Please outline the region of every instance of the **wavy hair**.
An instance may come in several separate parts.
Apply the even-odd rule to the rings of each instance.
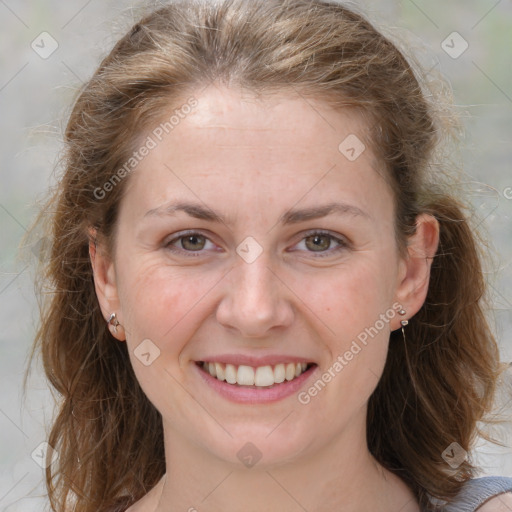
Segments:
[[[131,156],[143,131],[161,121],[161,113],[212,82],[243,88],[262,95],[293,89],[305,97],[321,98],[334,108],[356,108],[371,129],[369,143],[383,167],[394,192],[397,246],[405,252],[408,237],[415,232],[415,217],[426,211],[440,222],[440,245],[433,264],[426,302],[407,327],[407,344],[398,331],[392,333],[385,371],[368,403],[367,438],[369,449],[378,462],[401,477],[413,491],[420,504],[426,506],[432,497],[449,501],[476,470],[467,459],[455,470],[446,465],[440,454],[454,441],[469,452],[477,434],[477,425],[491,408],[500,367],[497,346],[485,317],[485,283],[482,270],[482,244],[470,222],[467,208],[454,194],[445,192],[435,155],[444,134],[435,104],[417,70],[404,56],[402,51],[360,14],[339,3],[319,0],[243,0],[209,1],[183,0],[173,2],[146,15],[117,43],[76,97],[66,128],[62,172],[38,222],[48,230],[49,254],[39,274],[38,290],[42,293],[41,320],[31,357],[40,352],[47,377],[59,396],[58,410],[47,442],[59,452],[59,461],[46,469],[46,481],[52,510],[84,512],[124,509],[145,495],[165,473],[162,418],[140,388],[130,363],[125,344],[115,343],[106,326],[96,297],[88,248],[91,227],[111,250],[114,240],[118,209],[129,175],[98,198],[98,190],[119,175],[119,170]]]

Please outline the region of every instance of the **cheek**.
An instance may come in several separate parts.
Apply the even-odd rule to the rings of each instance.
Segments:
[[[390,272],[391,264],[384,268],[377,260],[368,258],[363,261],[363,257],[357,264],[340,267],[322,277],[305,280],[297,279],[297,284],[300,288],[304,301],[324,322],[330,333],[340,339],[354,338],[367,327],[373,326],[382,314],[394,315],[393,302],[394,293],[393,280]]]
[[[202,322],[208,316],[206,295],[219,280],[218,276],[212,276],[180,272],[159,262],[158,264],[139,266],[133,263],[123,267],[123,277],[120,298],[126,325],[126,340],[129,350],[131,363],[139,383],[147,396],[159,411],[171,409],[186,415],[187,396],[180,384],[183,374],[180,365],[180,356]]]
[[[337,269],[326,279],[318,281],[310,281],[310,298],[308,302],[321,321],[316,323],[318,331],[326,334],[322,339],[330,356],[324,361],[324,371],[331,375],[324,375],[328,380],[334,375],[332,389],[335,396],[344,396],[344,402],[349,411],[357,409],[365,403],[375,388],[385,365],[388,349],[390,326],[389,321],[397,315],[397,309],[393,305],[393,281],[390,276],[391,262],[396,261],[391,257],[384,259],[368,254],[366,258],[361,258],[356,264]],[[381,264],[385,260],[389,264]],[[332,403],[338,403],[335,398]]]
[[[205,297],[218,281],[218,276],[209,275],[204,273],[185,272],[165,265],[159,263],[136,266],[135,264],[124,267],[120,298],[123,315],[127,329],[127,342],[132,346],[149,337],[164,353],[181,351],[180,340],[187,341],[196,327],[194,319],[203,313],[206,302]]]

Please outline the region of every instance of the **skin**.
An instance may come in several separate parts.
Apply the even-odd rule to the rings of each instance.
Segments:
[[[120,207],[114,254],[110,256],[101,248],[90,245],[97,295],[106,320],[115,311],[121,324],[114,336],[127,343],[134,371],[145,393],[163,416],[167,472],[158,485],[128,511],[223,511],[318,512],[327,510],[417,512],[419,508],[407,485],[376,462],[367,449],[365,426],[368,400],[383,372],[391,331],[400,328],[400,319],[412,319],[426,298],[431,264],[439,239],[437,220],[428,215],[418,216],[416,233],[409,241],[406,257],[400,257],[394,231],[394,199],[383,170],[368,146],[356,160],[350,162],[337,148],[350,133],[365,141],[367,129],[362,119],[349,112],[336,112],[320,101],[307,100],[289,91],[260,100],[238,90],[212,86],[197,94],[198,105],[137,167],[129,179]],[[307,405],[300,404],[296,394],[271,404],[234,404],[215,392],[199,378],[195,363],[216,354],[286,354],[305,358],[318,365],[305,390],[344,353],[359,334],[390,310],[396,313],[370,341]],[[289,209],[322,205],[339,200],[360,209],[364,213],[333,215],[285,226],[279,223],[280,216]],[[183,212],[172,215],[145,214],[175,199],[197,202],[226,217],[226,224],[192,218]],[[257,241],[263,252],[249,264],[235,250],[248,235]],[[146,367],[133,352],[147,338],[161,351],[159,357]],[[248,441],[263,455],[254,467],[246,468],[236,455]],[[194,252],[179,235],[189,229],[207,237],[193,243]],[[322,239],[316,250],[310,230],[328,230],[334,238]],[[398,303],[408,312],[405,317],[398,316],[392,305]],[[347,241],[338,252],[336,238]]]
[[[507,494],[500,495],[488,501],[478,509],[476,509],[480,512],[510,512],[512,509],[512,493],[505,493]]]

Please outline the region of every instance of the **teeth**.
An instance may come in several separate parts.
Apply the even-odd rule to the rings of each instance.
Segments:
[[[223,381],[225,380],[225,371],[223,365],[222,365],[219,363],[215,363],[215,370],[217,379]],[[210,370],[210,374],[213,376],[212,372]]]
[[[256,368],[255,379],[255,386],[272,386],[275,382],[274,372],[271,366],[265,366]]]
[[[249,366],[241,365],[238,367],[237,378],[237,383],[241,385],[253,386],[255,382],[255,373],[253,368]]]
[[[293,363],[288,363],[285,368],[285,376],[286,380],[290,381],[291,380],[295,377],[295,364]]]
[[[246,386],[268,387],[285,381],[290,381],[299,376],[307,369],[307,363],[282,363],[278,364],[273,367],[268,365],[255,368],[245,365],[236,366],[231,364],[204,362],[202,364],[203,369],[211,375],[221,381],[225,381],[231,384],[236,384]]]
[[[283,364],[279,364],[275,366],[274,371],[274,382],[276,383],[280,383],[284,382],[285,378],[285,365]]]
[[[236,384],[237,380],[237,373],[236,368],[234,365],[228,364],[225,367],[225,378],[228,383],[232,384]]]

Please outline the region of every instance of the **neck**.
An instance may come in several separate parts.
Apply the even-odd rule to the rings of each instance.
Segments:
[[[151,493],[151,507],[147,501],[144,511],[165,512],[183,511],[194,512],[231,512],[248,509],[270,512],[297,512],[303,510],[310,512],[336,511],[351,512],[366,510],[419,512],[418,505],[410,489],[396,476],[380,466],[367,450],[365,429],[358,425],[332,443],[310,453],[306,450],[300,455],[278,465],[265,465],[263,459],[250,468],[224,461],[176,434],[170,427],[164,425],[167,473]]]

